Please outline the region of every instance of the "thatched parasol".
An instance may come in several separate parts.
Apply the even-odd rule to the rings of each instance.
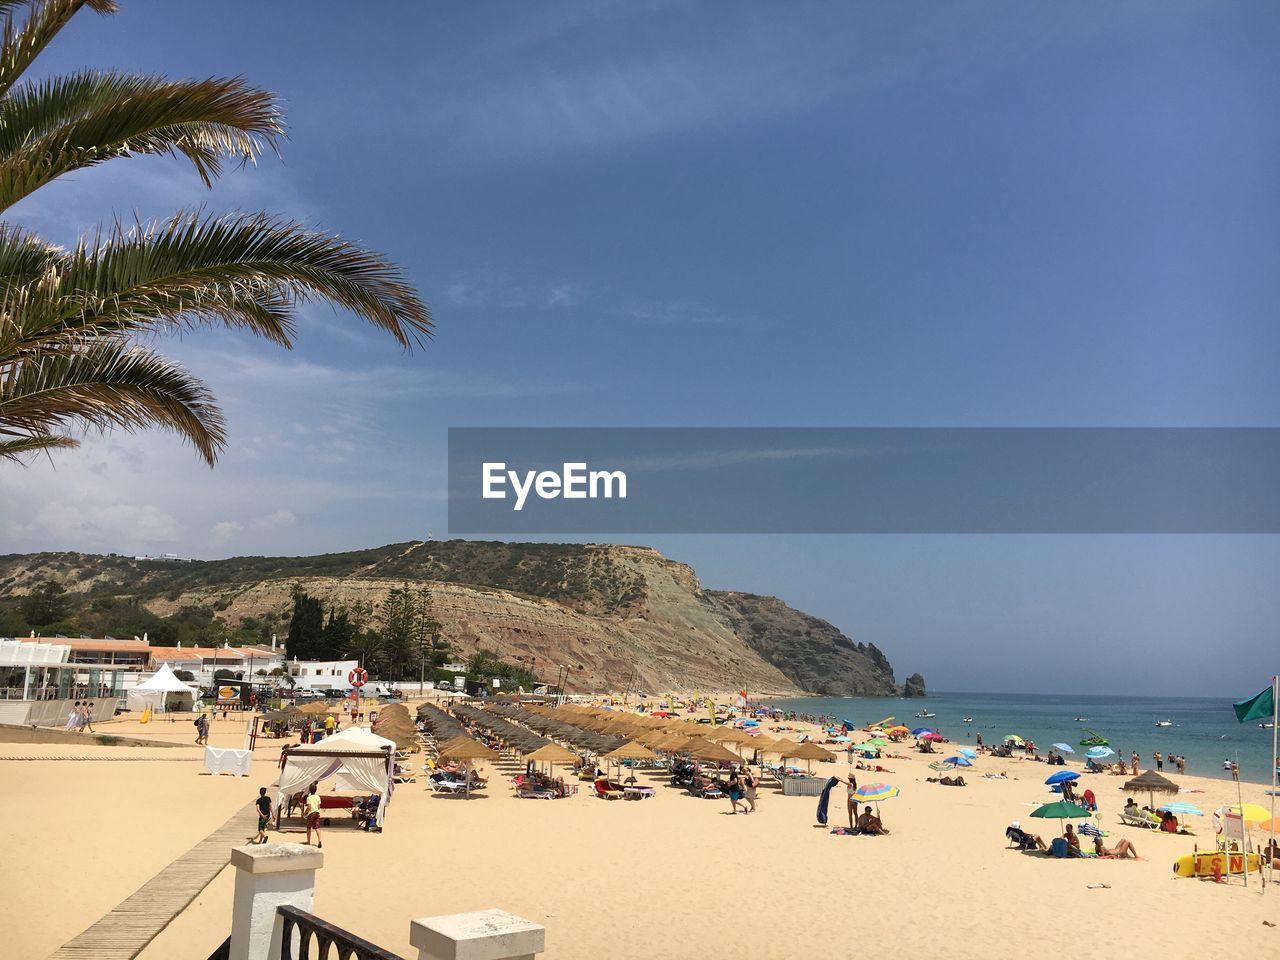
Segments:
[[[798,744],[785,738],[779,738],[771,744],[762,748],[765,752],[776,753],[783,759],[795,756],[795,751],[799,749]]]
[[[703,738],[697,737],[690,740],[684,751],[696,759],[712,762],[735,762],[742,759],[724,747]]]
[[[545,762],[550,764],[565,763],[576,763],[579,758],[577,754],[556,743],[551,742],[526,755],[526,760],[538,762]]]
[[[310,716],[323,715],[331,712],[338,713],[337,708],[333,708],[325,701],[321,700],[305,704],[296,708],[299,713]]]
[[[605,755],[603,759],[615,762],[630,760],[652,760],[657,759],[657,755],[641,744],[634,742],[628,742]]]
[[[1131,792],[1149,792],[1149,804],[1154,810],[1154,793],[1178,794],[1179,788],[1177,784],[1152,770],[1148,770],[1139,776],[1131,779],[1123,785],[1123,790]]]
[[[754,739],[751,735],[742,730],[736,728],[728,727],[726,728],[719,728],[713,733],[707,738],[720,743],[744,743]]]
[[[688,746],[690,738],[677,733],[670,733],[654,747],[665,752],[683,752]]]
[[[460,760],[486,760],[495,761],[499,758],[490,748],[467,736],[460,736],[449,741],[438,749],[440,758]]]
[[[788,756],[793,759],[805,760],[811,772],[811,760],[834,761],[834,755],[820,746],[811,742],[805,742],[798,745]]]

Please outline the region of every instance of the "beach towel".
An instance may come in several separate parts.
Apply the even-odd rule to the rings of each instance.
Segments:
[[[828,821],[828,810],[830,795],[833,788],[840,782],[836,777],[829,778],[820,795],[817,807],[816,815],[818,823],[822,825],[826,825]]]

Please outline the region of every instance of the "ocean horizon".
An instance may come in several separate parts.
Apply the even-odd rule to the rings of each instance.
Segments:
[[[1074,764],[1084,763],[1086,729],[1104,737],[1127,764],[1132,750],[1138,751],[1141,769],[1154,768],[1153,753],[1186,757],[1186,774],[1230,780],[1230,772],[1222,767],[1225,759],[1237,762],[1243,782],[1271,783],[1272,731],[1258,726],[1258,721],[1237,723],[1230,699],[1214,697],[1125,696],[1070,694],[991,693],[937,691],[924,698],[880,697],[809,697],[769,699],[771,705],[801,713],[833,716],[863,727],[891,717],[911,727],[928,726],[960,745],[972,745],[980,732],[986,744],[999,742],[1013,733],[1033,742],[1042,754],[1055,742],[1067,743],[1074,751],[1067,759]],[[922,710],[936,715],[929,718],[916,717]],[[1159,727],[1156,721],[1172,721],[1172,726]]]

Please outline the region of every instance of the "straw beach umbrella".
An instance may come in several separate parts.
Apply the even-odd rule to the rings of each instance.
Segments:
[[[1180,791],[1177,784],[1154,771],[1148,770],[1139,776],[1129,780],[1123,785],[1123,789],[1128,792],[1148,792],[1150,805],[1154,809],[1154,793],[1176,794]]]
[[[578,760],[578,755],[557,743],[551,742],[526,755],[526,760],[538,763],[547,763],[549,767],[559,764],[576,764]]]
[[[806,742],[798,745],[790,756],[794,759],[805,760],[809,770],[814,759],[829,762],[836,760],[834,754],[811,742]]]
[[[640,743],[634,742],[628,742],[607,754],[602,758],[616,762],[627,760],[652,760],[657,759],[657,755]]]
[[[725,762],[732,763],[741,759],[724,747],[703,738],[698,737],[690,740],[684,751],[697,760],[719,763]]]
[[[495,761],[499,758],[490,748],[466,736],[461,736],[449,741],[439,749],[440,758],[463,761],[486,760]],[[469,800],[470,792],[471,774],[468,769],[466,784],[466,795]]]

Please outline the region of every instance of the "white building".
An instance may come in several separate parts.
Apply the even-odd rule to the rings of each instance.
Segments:
[[[299,661],[295,659],[288,662],[288,672],[295,682],[296,690],[321,690],[326,689],[349,690],[351,685],[348,679],[350,673],[359,666],[359,660],[319,661]]]

